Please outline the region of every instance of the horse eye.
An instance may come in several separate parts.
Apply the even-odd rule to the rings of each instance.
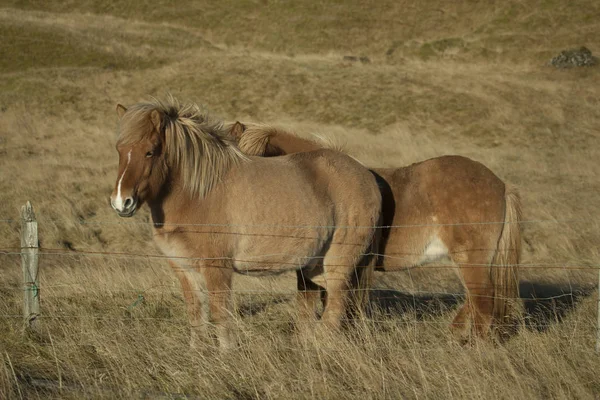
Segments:
[[[152,151],[150,151],[146,153],[146,158],[149,158],[153,156],[154,154],[154,152]]]

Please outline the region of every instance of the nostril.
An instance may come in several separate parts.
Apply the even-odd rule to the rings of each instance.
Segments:
[[[133,204],[133,199],[130,197],[129,197],[125,199],[124,206],[123,208],[125,209],[129,209]]]

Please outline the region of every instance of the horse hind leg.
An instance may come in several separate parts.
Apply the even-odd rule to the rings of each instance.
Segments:
[[[324,259],[325,281],[325,287],[327,294],[327,303],[324,309],[321,319],[325,325],[332,329],[336,330],[341,327],[343,317],[346,311],[347,298],[347,294],[349,287],[349,282],[351,274],[354,268],[347,265],[355,260],[349,262],[348,258],[352,259],[355,257],[348,256],[339,245],[332,245],[329,250]]]
[[[369,254],[361,255],[360,263],[355,267],[349,285],[350,285],[349,300],[346,314],[349,321],[353,321],[358,317],[363,316],[369,312],[370,296],[369,292],[373,284],[375,270],[377,266],[378,257],[377,255],[380,249],[382,229],[377,228],[374,233],[372,240],[368,249]],[[380,226],[384,224],[381,216],[377,225]]]
[[[303,269],[301,269],[296,271],[297,275],[297,288],[298,320],[301,325],[307,325],[316,320],[318,315],[317,311],[320,304],[324,299],[324,288],[317,284],[311,279],[313,275]]]
[[[351,275],[347,283],[349,296],[345,302],[346,318],[348,322],[356,320],[357,317],[362,316],[367,310],[369,303],[369,291],[372,285],[375,270],[377,263],[377,256],[375,255],[379,249],[381,231],[377,229],[369,246],[370,254],[361,254],[359,264],[353,268]],[[319,263],[316,268],[310,272],[302,270],[297,270],[297,276],[298,292],[297,296],[301,322],[308,322],[316,316],[318,306],[322,304],[323,310],[327,307],[328,299],[328,291],[311,279],[314,275],[314,271],[323,272],[323,264]]]
[[[332,243],[323,260],[324,273],[326,284],[326,304],[323,314],[321,318],[324,324],[334,329],[339,329],[347,312],[350,301],[348,294],[351,288],[350,283],[352,279],[352,274],[356,272],[357,265],[370,245],[372,237],[372,231],[367,232],[362,229],[364,232],[357,231],[357,234],[351,235],[347,231],[345,240],[340,240],[334,236]]]
[[[468,341],[472,335],[471,328],[471,324],[474,320],[473,316],[479,313],[476,311],[478,307],[486,308],[485,304],[476,300],[483,288],[479,283],[482,279],[477,276],[477,268],[468,269],[476,258],[470,251],[454,246],[448,246],[452,241],[447,240],[447,235],[438,233],[432,236],[425,248],[421,259],[415,260],[414,265],[421,265],[449,261],[458,267],[457,273],[462,282],[466,292],[465,301],[458,311],[449,327],[454,334]],[[477,324],[483,323],[478,320]]]
[[[501,341],[506,339],[516,332],[519,312],[522,308],[519,292],[519,267],[521,247],[521,235],[519,223],[522,217],[520,199],[514,188],[508,187],[505,194],[505,209],[504,222],[499,231],[489,229],[476,235],[472,235],[483,239],[476,245],[471,246],[466,254],[466,262],[458,260],[459,267],[467,293],[466,307],[469,307],[472,319],[472,330],[478,337],[488,337],[492,331]],[[466,314],[465,306],[457,315],[454,322],[459,324]]]
[[[495,293],[489,265],[492,257],[487,249],[476,249],[472,247],[466,252],[462,252],[454,256],[453,260],[458,266],[460,276],[466,291],[465,302],[455,317],[451,325],[452,329],[458,333],[467,334],[469,341],[476,337],[485,338],[489,336],[493,320],[494,300]]]

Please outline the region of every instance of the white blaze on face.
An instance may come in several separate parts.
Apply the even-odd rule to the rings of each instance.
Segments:
[[[131,159],[131,155],[132,151],[130,150],[127,156],[128,157],[126,166],[118,182],[117,189],[117,195],[115,199],[114,198],[113,207],[118,211],[122,211],[123,209],[124,204],[124,200],[121,193],[121,189],[122,181],[130,163]]]

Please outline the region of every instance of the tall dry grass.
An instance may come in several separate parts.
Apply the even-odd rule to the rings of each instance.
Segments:
[[[30,200],[39,218],[41,245],[69,255],[41,255],[41,333],[23,333],[21,322],[21,281],[18,256],[0,254],[0,398],[586,398],[595,398],[600,391],[598,356],[594,353],[599,227],[596,210],[599,199],[599,68],[559,71],[544,64],[560,50],[585,44],[596,53],[598,3],[587,0],[567,3],[555,0],[509,1],[491,6],[469,2],[403,2],[326,4],[222,2],[217,5],[194,2],[139,2],[128,5],[107,0],[100,2],[7,2],[0,11],[0,136],[0,249],[19,248],[18,207]],[[145,210],[132,221],[118,220],[107,204],[116,177],[115,106],[167,93],[202,103],[220,118],[274,123],[305,136],[316,133],[346,147],[351,154],[370,166],[399,166],[444,154],[463,154],[485,163],[506,181],[520,188],[528,223],[523,225],[524,249],[521,291],[527,312],[519,335],[500,347],[480,342],[471,347],[461,346],[447,331],[463,289],[451,269],[428,267],[377,276],[373,315],[340,335],[316,330],[315,338],[296,336],[293,275],[270,278],[235,277],[239,350],[219,355],[209,340],[192,351],[187,346],[187,326],[180,287],[161,259],[94,254],[73,255],[70,251],[156,255]],[[344,55],[369,56],[370,63],[344,61]]]

